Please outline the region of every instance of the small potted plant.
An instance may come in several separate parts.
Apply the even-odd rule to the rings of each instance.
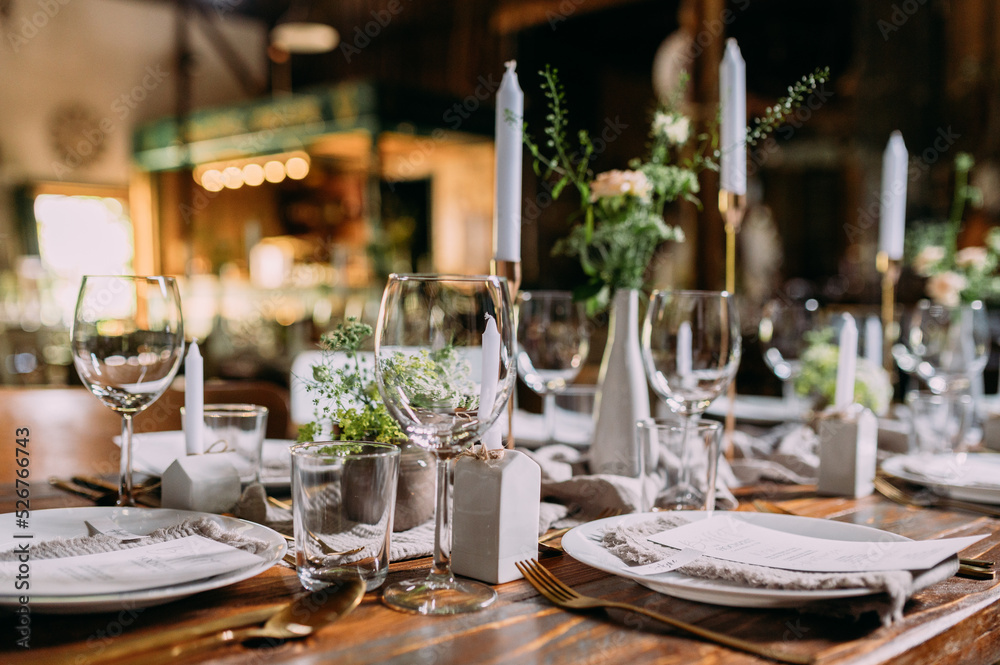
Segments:
[[[313,366],[311,379],[304,380],[307,390],[314,395],[313,402],[316,407],[314,420],[301,426],[298,435],[298,442],[329,440],[340,441],[371,441],[401,445],[400,468],[394,519],[394,531],[404,531],[423,523],[433,516],[435,472],[431,455],[408,441],[406,435],[388,412],[375,385],[371,357],[360,352],[361,346],[374,334],[371,327],[351,316],[332,331],[321,336],[322,361]]]

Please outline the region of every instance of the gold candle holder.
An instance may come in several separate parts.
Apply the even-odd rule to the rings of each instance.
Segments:
[[[891,375],[894,368],[891,349],[899,334],[898,326],[895,320],[895,294],[901,270],[900,260],[890,259],[886,251],[879,251],[876,256],[876,268],[882,276],[882,292],[881,315],[883,334],[883,366]]]
[[[746,211],[746,197],[727,190],[719,190],[719,209],[725,225],[726,239],[726,291],[731,294],[735,294],[736,266],[736,238]],[[736,384],[735,379],[729,385],[727,396],[729,400],[725,422],[724,447],[726,458],[731,460],[734,453],[732,441],[732,436],[735,429],[735,412]]]
[[[511,261],[491,259],[491,271],[494,275],[507,278],[509,294],[514,308],[515,326],[516,332],[516,318],[517,314],[516,301],[520,286],[522,274],[521,263],[517,261]],[[508,435],[505,447],[511,449],[515,448],[514,425],[514,418],[516,406],[515,394],[516,390],[516,379],[515,386],[507,404]]]

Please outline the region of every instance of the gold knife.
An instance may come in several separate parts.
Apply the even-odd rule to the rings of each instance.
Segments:
[[[80,644],[75,644],[32,651],[32,665],[63,665],[67,662],[72,662],[78,665],[95,665],[114,662],[133,653],[165,648],[211,634],[264,622],[288,603],[284,602],[269,605],[226,617],[179,627],[163,629],[154,627],[142,633],[123,636],[106,643],[102,641],[93,641],[87,653],[80,654]]]

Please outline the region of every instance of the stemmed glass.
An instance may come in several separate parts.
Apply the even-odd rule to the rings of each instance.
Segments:
[[[915,375],[924,380],[931,391],[938,394],[951,394],[969,391],[973,377],[984,369],[988,357],[991,339],[986,307],[979,301],[952,307],[921,300],[905,324],[899,342],[893,346],[892,354],[901,370]]]
[[[683,422],[683,449],[678,483],[659,498],[658,504],[678,509],[701,508],[705,502],[705,493],[691,481],[689,470],[694,453],[689,434],[702,414],[717,397],[724,393],[736,374],[741,358],[741,335],[736,304],[733,296],[726,292],[702,291],[654,291],[643,324],[641,347],[647,377],[654,391]]]
[[[160,397],[176,375],[184,351],[184,335],[179,293],[175,280],[169,277],[105,276],[84,276],[79,293],[71,333],[74,365],[82,381],[101,402],[122,416],[119,506],[135,506],[132,477],[132,418]]]
[[[794,380],[801,372],[800,356],[808,346],[807,333],[817,328],[818,320],[818,303],[814,300],[809,300],[804,303],[783,301],[775,299],[765,303],[758,329],[758,337],[763,348],[763,358],[768,366],[783,385],[783,396],[787,404],[795,403]]]
[[[580,372],[589,350],[589,331],[584,303],[573,301],[572,293],[565,291],[525,291],[519,295],[517,318],[517,372],[530,389],[544,397],[545,441],[552,442],[555,435],[556,395],[564,391]]]
[[[375,333],[376,382],[386,407],[414,443],[433,452],[436,458],[436,515],[434,561],[428,577],[390,584],[383,592],[383,601],[391,607],[421,614],[451,614],[479,610],[493,602],[497,596],[491,587],[477,582],[455,579],[451,571],[451,497],[449,461],[475,440],[480,439],[505,409],[516,375],[513,367],[516,342],[510,298],[505,279],[492,276],[390,275],[382,300]]]

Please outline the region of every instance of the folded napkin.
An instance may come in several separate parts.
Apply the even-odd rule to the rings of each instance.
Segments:
[[[31,546],[31,558],[36,559],[49,559],[78,556],[130,549],[196,535],[254,554],[261,554],[270,547],[268,542],[233,531],[227,530],[209,518],[197,518],[184,521],[175,525],[155,530],[140,540],[123,541],[118,537],[103,533],[64,539],[55,539],[36,543]],[[15,561],[19,552],[13,550],[0,553],[0,561]]]
[[[808,573],[720,560],[703,556],[676,570],[693,577],[725,580],[752,587],[801,590],[846,589],[864,588],[878,593],[872,595],[807,605],[802,610],[832,615],[857,617],[867,612],[877,612],[883,624],[887,626],[902,618],[902,609],[907,599],[915,592],[952,576],[958,569],[958,558],[952,557],[926,571],[896,571],[829,573]],[[602,538],[602,545],[625,563],[639,565],[653,563],[677,552],[677,550],[649,541],[648,536],[689,523],[682,515],[663,514],[649,520],[620,526],[606,531]]]

